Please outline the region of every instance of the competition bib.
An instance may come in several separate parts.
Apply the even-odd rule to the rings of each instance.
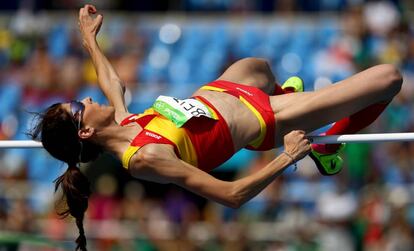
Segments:
[[[193,117],[198,117],[203,116],[214,119],[213,114],[207,106],[201,102],[195,99],[183,99],[183,100],[172,97],[160,95],[156,100],[152,106],[154,109],[156,111],[174,123],[178,127],[180,127]]]

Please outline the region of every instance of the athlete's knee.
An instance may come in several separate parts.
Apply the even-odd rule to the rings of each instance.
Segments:
[[[271,70],[271,67],[266,59],[253,57],[247,57],[249,58],[244,58],[236,62],[233,69],[237,69],[243,76],[244,83],[249,83],[254,86],[268,93],[269,93],[273,90],[273,86],[275,82],[275,78]]]
[[[270,82],[274,83],[274,75],[273,75],[269,61],[263,58],[259,58],[251,57],[249,58],[245,58],[245,61],[249,68],[250,69],[251,69],[253,74],[261,75],[261,76],[265,78],[266,82]]]
[[[238,61],[241,62],[248,64],[255,65],[259,65],[268,66],[269,64],[267,60],[263,58],[253,57],[248,57],[244,58]]]
[[[388,93],[393,96],[394,96],[399,93],[401,89],[403,81],[403,78],[401,73],[397,67],[391,64],[382,64],[377,67],[381,67],[381,73],[382,71],[381,78],[382,82],[384,86],[383,87],[386,91]]]
[[[265,59],[264,58],[250,57],[246,57],[248,58],[244,58],[236,62],[237,65],[238,63],[241,67],[249,69],[249,71],[254,72],[262,72],[260,73],[266,72],[270,72],[270,66],[269,62]]]

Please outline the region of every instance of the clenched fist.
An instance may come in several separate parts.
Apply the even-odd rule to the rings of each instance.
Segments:
[[[304,131],[298,130],[294,130],[284,136],[284,142],[285,152],[289,154],[294,160],[295,162],[303,158],[310,152],[311,148],[310,142],[307,138]]]
[[[87,47],[90,42],[96,39],[96,35],[97,35],[99,31],[103,21],[103,17],[100,13],[95,17],[92,15],[97,13],[96,7],[92,5],[87,4],[82,8],[80,8],[79,13],[79,22],[78,22],[82,37],[84,46]]]

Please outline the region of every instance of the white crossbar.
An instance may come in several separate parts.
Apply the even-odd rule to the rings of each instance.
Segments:
[[[312,143],[326,143],[330,144],[339,143],[366,143],[387,142],[410,141],[414,141],[414,133],[380,133],[376,134],[359,134],[341,135],[319,136],[308,136]],[[39,148],[43,147],[41,143],[36,141],[28,140],[0,140],[0,148]]]
[[[39,148],[43,147],[42,143],[40,142],[35,141],[31,140],[0,140],[0,148]]]
[[[414,133],[379,133],[377,134],[359,134],[341,135],[319,136],[309,136],[309,137],[313,143],[326,143],[330,144],[335,143],[366,143],[387,142],[410,141],[414,141]]]

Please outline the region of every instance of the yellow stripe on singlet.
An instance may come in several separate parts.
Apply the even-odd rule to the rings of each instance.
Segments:
[[[152,119],[145,127],[144,129],[154,132],[160,135],[174,143],[180,155],[180,158],[184,161],[197,167],[197,156],[196,151],[192,143],[190,138],[186,132],[185,128],[177,128],[174,123],[162,116],[157,116]],[[124,168],[128,169],[130,160],[134,154],[138,151],[140,147],[136,146],[129,146],[123,155],[122,160],[122,164]],[[154,109],[151,108],[146,110],[143,114],[139,114],[130,118],[132,120],[136,120],[136,119],[147,115],[156,114]],[[196,99],[205,104],[213,116],[214,119],[218,119],[217,113],[210,107],[201,100]],[[212,87],[216,91],[226,91],[223,89]]]
[[[206,90],[221,92],[225,92],[226,90],[226,89],[210,86],[203,86],[199,89]]]
[[[192,143],[190,138],[186,132],[186,129],[182,128],[177,128],[175,124],[166,118],[159,115],[149,122],[145,128],[146,129],[154,132],[166,138],[171,141],[175,144],[180,155],[180,159],[192,165],[197,166],[197,155],[194,147]]]
[[[166,138],[174,143],[179,153],[182,160],[192,165],[197,166],[197,155],[194,147],[191,141],[184,128],[177,128],[172,122],[167,119],[163,117],[156,117],[149,122],[145,128],[150,131],[154,132]],[[130,160],[134,154],[138,151],[140,147],[136,146],[128,146],[127,150],[124,153],[122,159],[122,164],[124,168],[128,169]]]
[[[130,160],[134,154],[138,151],[140,147],[136,146],[128,146],[127,150],[123,153],[122,162],[123,167],[127,169],[129,168],[129,164]]]
[[[130,160],[134,154],[138,151],[140,147],[134,146],[129,145],[127,149],[123,154],[122,159],[122,166],[127,169],[129,168],[129,164]],[[130,117],[129,120],[134,121],[138,119],[139,118],[156,113],[154,109],[153,108],[149,108],[144,111],[144,113],[135,115]]]

